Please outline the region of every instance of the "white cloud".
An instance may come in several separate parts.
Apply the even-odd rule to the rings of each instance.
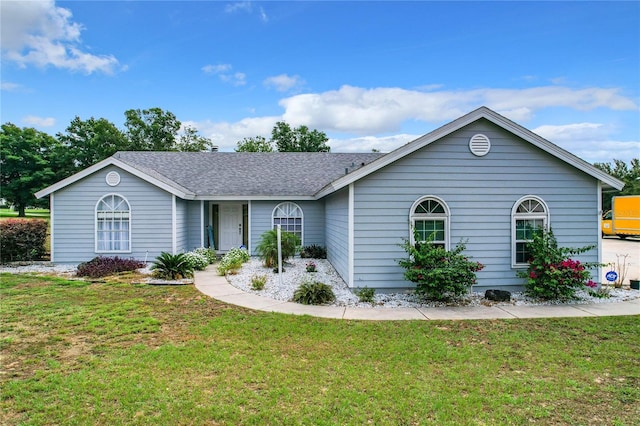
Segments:
[[[219,64],[217,65],[205,65],[200,69],[207,74],[216,75],[218,76],[220,80],[226,83],[229,83],[235,86],[241,86],[246,84],[246,74],[241,72],[231,72],[233,66],[229,64]]]
[[[627,162],[633,158],[640,158],[640,141],[618,141],[611,138],[614,129],[599,123],[574,123],[565,125],[543,125],[531,130],[535,133],[590,163],[599,162],[609,162],[615,158]]]
[[[276,122],[283,119],[274,115],[273,117],[267,116],[268,117],[246,118],[233,123],[225,122],[213,122],[209,120],[196,122],[192,121],[183,122],[183,126],[190,126],[197,129],[202,135],[212,140],[218,147],[220,151],[233,151],[239,141],[246,137],[263,136],[270,139],[271,132]]]
[[[20,84],[9,82],[2,82],[0,85],[0,90],[10,92],[18,91],[22,89],[22,87]]]
[[[294,89],[302,87],[306,82],[298,75],[290,76],[286,74],[280,74],[280,75],[269,77],[264,80],[263,84],[267,87],[271,87],[280,92],[285,92]]]
[[[384,153],[392,151],[409,142],[416,139],[422,135],[401,134],[383,137],[369,136],[354,138],[343,139],[335,138],[330,138],[328,143],[332,152],[372,152],[374,149],[380,152]]]
[[[225,8],[225,12],[228,13],[244,12],[247,13],[252,14],[254,10],[253,6],[253,2],[249,1],[242,1],[228,4]],[[262,6],[257,6],[257,12],[260,20],[264,22],[268,22],[269,18]]]
[[[282,99],[279,104],[285,109],[283,117],[287,122],[295,125],[304,124],[314,128],[358,134],[371,134],[398,131],[403,123],[409,120],[438,123],[454,119],[480,106],[485,105],[516,121],[527,121],[533,117],[536,110],[551,107],[566,107],[578,110],[590,110],[600,107],[616,110],[637,110],[638,106],[634,101],[621,95],[618,89],[598,88],[574,89],[566,87],[546,86],[523,89],[497,89],[493,88],[450,91],[444,90],[427,92],[397,88],[380,88],[368,89],[345,85],[339,89],[316,94],[301,94]]]
[[[59,68],[82,72],[89,74],[96,72],[111,74],[118,65],[118,60],[112,55],[95,55],[85,52],[81,43],[80,33],[84,29],[82,25],[71,21],[72,13],[67,9],[55,6],[54,1],[6,1],[0,2],[2,20],[1,24],[2,52],[4,58],[16,63],[21,67],[32,65],[39,67],[53,66]]]
[[[47,117],[27,116],[22,119],[22,122],[28,125],[39,127],[51,127],[55,125],[56,121],[53,117]]]
[[[218,74],[225,73],[231,70],[232,66],[229,64],[220,64],[214,65],[208,64],[210,65],[206,65],[201,68],[202,71],[208,74]]]

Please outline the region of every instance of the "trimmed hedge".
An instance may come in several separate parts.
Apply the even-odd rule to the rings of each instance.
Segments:
[[[0,221],[0,260],[4,262],[9,261],[24,261],[37,260],[41,259],[46,252],[45,247],[45,241],[47,236],[48,224],[47,220],[37,219],[9,219]]]

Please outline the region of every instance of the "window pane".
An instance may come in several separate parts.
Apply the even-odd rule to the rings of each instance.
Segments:
[[[525,242],[518,242],[520,243],[516,243],[516,250],[515,254],[516,258],[515,261],[520,264],[527,263],[530,257],[530,253],[527,249],[527,243]]]
[[[415,220],[415,228],[417,232],[420,241],[445,241],[444,220]]]
[[[97,247],[99,251],[126,251],[130,250],[129,232],[129,224],[130,208],[127,202],[123,198],[116,195],[111,195],[104,198],[98,203],[96,213],[96,229]]]

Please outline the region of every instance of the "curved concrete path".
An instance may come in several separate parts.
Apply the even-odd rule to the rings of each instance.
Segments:
[[[229,284],[225,277],[218,275],[212,267],[207,271],[196,272],[194,278],[195,287],[204,294],[223,302],[255,310],[338,319],[363,320],[453,320],[476,319],[531,318],[556,317],[587,317],[633,315],[640,315],[640,299],[617,303],[531,306],[499,306],[416,308],[363,308],[328,306],[312,306],[276,300],[245,292]]]

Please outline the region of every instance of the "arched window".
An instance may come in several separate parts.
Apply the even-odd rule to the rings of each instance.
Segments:
[[[284,202],[275,207],[272,214],[272,218],[273,228],[276,228],[277,225],[281,225],[282,231],[293,233],[299,237],[302,245],[303,239],[303,213],[301,208],[297,204],[290,202]]]
[[[526,196],[517,201],[512,209],[512,265],[515,267],[526,266],[530,257],[530,253],[526,244],[532,240],[534,233],[547,228],[549,220],[549,211],[544,201],[538,197],[534,196]]]
[[[412,206],[410,215],[411,231],[410,239],[412,243],[428,241],[437,246],[449,249],[449,210],[446,204],[441,200],[436,197],[429,196],[417,200]]]
[[[109,194],[98,201],[96,208],[96,252],[130,252],[131,248],[130,206],[126,199],[116,194]]]

